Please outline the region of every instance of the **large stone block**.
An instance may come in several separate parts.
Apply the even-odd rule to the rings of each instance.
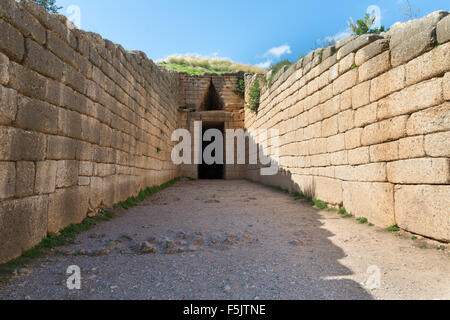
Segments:
[[[383,228],[395,225],[394,206],[394,189],[392,184],[386,183],[360,182],[343,182],[343,196],[344,206],[348,212],[352,213],[357,217],[364,217],[376,225]]]
[[[9,81],[9,70],[8,72],[9,64],[9,59],[7,56],[0,52],[0,85],[6,85]]]
[[[370,81],[366,81],[352,88],[352,105],[353,109],[357,109],[370,103]]]
[[[349,71],[341,76],[333,82],[333,95],[337,95],[352,87],[356,85],[358,78],[358,70],[356,69],[352,69],[354,70]]]
[[[387,167],[388,181],[393,183],[406,184],[449,184],[450,180],[450,160],[446,158],[421,158],[417,159],[410,159],[387,163]]]
[[[359,165],[366,164],[370,162],[369,151],[369,147],[362,147],[357,149],[349,150],[348,153],[348,164],[353,165]]]
[[[372,182],[387,182],[386,167],[386,163],[373,163],[357,166],[340,166],[335,168],[335,177],[342,180],[349,181]]]
[[[79,143],[78,141],[73,139],[60,136],[47,136],[47,159],[54,160],[77,160],[77,155]]]
[[[377,111],[378,103],[376,102],[361,108],[355,111],[354,120],[355,127],[363,127],[369,124],[371,124],[377,121]]]
[[[442,44],[447,42],[450,41],[450,16],[448,16],[444,18],[437,24],[437,37],[438,43]]]
[[[6,88],[0,85],[0,125],[9,125],[15,120],[17,112],[17,93],[15,90]]]
[[[450,131],[445,131],[447,132],[442,132],[425,136],[424,148],[427,156],[436,157],[450,157]]]
[[[57,80],[61,80],[63,76],[63,72],[65,67],[64,63],[57,58],[52,52],[46,49],[34,41],[27,38],[25,43],[26,45],[27,54],[25,56],[24,64],[30,68],[44,75]]]
[[[9,86],[16,90],[23,95],[45,101],[46,99],[48,82],[46,78],[31,70],[27,68],[13,62],[10,62],[9,68],[9,72],[10,76]]]
[[[57,161],[57,170],[56,187],[59,188],[70,187],[78,184],[78,176],[79,170],[78,161],[67,160]]]
[[[0,264],[21,256],[22,251],[30,249],[41,241],[47,235],[47,198],[42,196],[32,197],[7,201],[0,203]]]
[[[75,186],[75,187],[64,189],[59,189],[49,196],[48,219],[48,233],[56,233],[69,225],[73,223],[78,224],[82,222],[86,218],[88,210],[89,187],[83,186]]]
[[[422,81],[428,79],[439,76],[450,70],[450,42],[439,46],[407,63],[405,68],[406,70],[406,85],[411,85]]]
[[[323,177],[314,177],[315,187],[315,197],[323,201],[333,204],[341,205],[343,203],[342,192],[342,181],[334,179]]]
[[[412,114],[408,121],[407,126],[407,131],[408,135],[412,136],[420,134],[425,134],[437,132],[450,130],[450,103],[447,102],[439,106],[431,108]]]
[[[345,135],[343,134],[338,134],[333,136],[332,136],[327,139],[327,151],[330,153],[343,150],[345,149]]]
[[[399,92],[392,94],[379,102],[378,115],[378,119],[382,120],[394,117],[400,115],[418,111],[424,109],[441,104],[443,102],[442,85],[442,79],[436,79],[418,84],[407,88]]]
[[[20,161],[16,163],[16,174],[15,193],[16,197],[20,198],[30,196],[34,193],[36,171],[34,162],[26,161]]]
[[[13,60],[21,62],[25,52],[24,43],[24,39],[21,33],[7,22],[0,18],[0,30],[3,30],[0,34],[0,50],[10,57]]]
[[[356,53],[355,60],[355,65],[360,66],[367,61],[376,56],[377,56],[383,52],[389,50],[389,40],[387,39],[381,39],[372,43],[361,49]]]
[[[369,60],[359,67],[359,80],[360,82],[372,79],[381,74],[389,70],[391,66],[390,59],[390,51],[384,51],[384,52],[373,58]]]
[[[403,23],[399,22],[392,25],[388,33],[390,37],[390,45],[391,49],[396,47],[405,41],[406,41],[418,34],[424,30],[431,28],[436,26],[438,22],[448,14],[446,11],[436,11],[420,19],[412,20]]]
[[[376,78],[371,80],[370,99],[371,102],[376,101],[392,93],[405,87],[405,66],[399,66],[399,67],[392,69]]]
[[[370,161],[373,162],[391,161],[398,160],[399,156],[399,145],[398,141],[393,141],[395,142],[392,142],[376,145],[370,147]]]
[[[443,86],[444,100],[445,98],[448,102],[450,99],[450,72],[447,72],[444,77],[443,82]]]
[[[406,135],[406,125],[408,120],[408,116],[401,116],[394,118],[375,123],[367,126],[364,129],[361,136],[361,141],[363,145],[367,146],[381,143],[398,139]]]
[[[322,137],[329,137],[338,133],[338,118],[337,116],[333,116],[333,117],[326,119],[322,121]]]
[[[398,185],[395,189],[395,210],[396,222],[399,227],[408,231],[443,241],[450,241],[450,216],[449,212],[450,204],[450,186],[410,185]]]
[[[355,128],[345,133],[345,148],[348,150],[356,148],[361,146],[361,137],[363,130],[362,128]]]
[[[338,118],[339,128],[339,132],[342,133],[354,128],[354,111],[352,110],[347,110],[340,113],[339,112]]]
[[[339,62],[339,74],[342,74],[346,72],[352,68],[355,62],[355,55],[354,53],[350,53],[340,61]]]
[[[58,109],[50,104],[37,100],[27,98],[19,99],[19,103],[16,122],[20,128],[27,130],[37,131],[42,133],[55,134],[57,133],[58,121]]]
[[[399,159],[405,159],[425,157],[424,144],[424,137],[422,136],[416,136],[412,137],[409,137],[402,139],[399,140]]]
[[[358,37],[353,40],[352,40],[343,46],[338,51],[337,55],[337,59],[340,60],[347,55],[352,52],[356,52],[359,49],[375,41],[384,38],[380,36],[375,34],[367,34]]]
[[[49,194],[54,192],[56,185],[57,165],[57,161],[41,161],[36,163],[36,167],[35,194]]]
[[[35,161],[44,160],[46,153],[46,140],[44,135],[42,134],[31,132],[9,127],[0,127],[0,141],[3,141],[0,145],[0,160],[8,160],[17,161],[24,160]]]
[[[14,162],[0,162],[0,200],[6,199],[14,197],[15,191],[15,185],[16,171]]]
[[[403,64],[417,57],[428,50],[433,47],[436,41],[436,27],[431,26],[414,35],[410,38],[403,41],[399,45],[392,49],[391,54],[391,62],[393,67]]]

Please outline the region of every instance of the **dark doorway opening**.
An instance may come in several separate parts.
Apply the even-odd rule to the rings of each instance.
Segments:
[[[224,164],[216,164],[210,165],[203,163],[198,167],[198,178],[202,180],[217,180],[224,179]],[[224,123],[207,124],[203,123],[203,127],[202,138],[206,131],[210,129],[217,129],[224,133]],[[202,156],[206,148],[209,145],[215,141],[202,141]],[[215,156],[215,154],[212,155]],[[225,153],[224,156],[225,158]]]
[[[212,80],[211,80],[207,91],[203,99],[201,106],[201,110],[204,111],[210,111],[223,110],[224,108],[224,104],[213,83]]]

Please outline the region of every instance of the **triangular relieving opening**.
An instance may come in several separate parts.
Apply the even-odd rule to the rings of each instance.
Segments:
[[[201,110],[204,111],[224,110],[224,105],[222,100],[217,91],[212,81],[211,81],[207,92],[201,105]]]

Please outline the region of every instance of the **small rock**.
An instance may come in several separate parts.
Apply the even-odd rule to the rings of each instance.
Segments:
[[[93,257],[97,257],[109,255],[111,251],[108,249],[98,249],[100,250],[95,250],[90,253],[90,256]]]
[[[139,254],[149,254],[156,253],[157,251],[155,246],[151,243],[147,241],[143,242],[141,242],[138,246],[137,250]]]
[[[192,243],[195,245],[200,245],[204,244],[205,240],[202,236],[198,236],[197,239],[196,237]]]
[[[100,237],[100,235],[98,234],[91,234],[90,237],[92,239],[99,239]]]
[[[225,293],[226,292],[229,292],[233,289],[228,285],[227,284],[224,288]]]

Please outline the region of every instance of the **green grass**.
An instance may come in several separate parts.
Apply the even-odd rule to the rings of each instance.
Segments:
[[[86,218],[81,224],[72,224],[64,229],[58,234],[51,234],[49,235],[37,245],[31,249],[24,251],[20,257],[0,266],[0,282],[9,278],[16,269],[32,262],[36,259],[48,254],[53,249],[63,246],[73,244],[78,235],[91,229],[99,223],[112,220],[115,217],[114,214],[104,209],[101,214],[91,218]],[[176,182],[180,180],[180,177],[159,186],[150,187],[140,191],[139,195],[136,197],[131,197],[125,201],[114,205],[115,208],[120,207],[127,209],[135,206],[146,198],[171,186]]]
[[[368,225],[370,227],[374,227],[375,225],[374,224],[369,222]]]
[[[351,66],[351,70],[357,69],[358,68],[356,64],[354,64]]]
[[[417,240],[418,238],[418,237],[413,235],[412,237],[411,235],[411,240]]]
[[[157,147],[156,149],[158,154],[159,153],[162,151],[161,148]]]
[[[296,200],[300,200],[305,198],[305,196],[302,191],[296,191],[298,192],[294,192],[293,195],[294,199]]]
[[[443,245],[438,245],[437,244],[436,249],[440,251],[443,251],[447,248]]]
[[[385,229],[386,231],[391,232],[399,232],[400,230],[400,228],[399,227],[394,225],[394,226],[389,227]]]
[[[368,219],[364,217],[361,217],[356,219],[360,224],[364,224],[369,223]]]
[[[323,201],[319,200],[315,199],[317,200],[313,200],[315,207],[316,207],[322,210],[328,208],[328,204]]]
[[[268,187],[274,190],[287,194],[289,194],[289,190],[285,189],[280,186],[270,185],[265,185]]]

